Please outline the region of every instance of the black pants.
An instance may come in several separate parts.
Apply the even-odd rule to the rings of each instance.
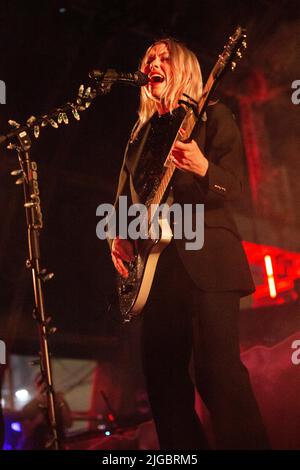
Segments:
[[[202,399],[210,412],[217,448],[222,449],[268,449],[268,442],[257,404],[252,391],[247,370],[240,360],[238,329],[239,303],[239,292],[203,292],[197,288],[186,272],[176,252],[176,248],[171,244],[161,256],[150,296],[144,311],[142,334],[142,357],[149,398],[161,448],[162,449],[203,449],[208,448],[207,440],[194,408],[194,386],[189,373],[190,358],[193,354],[196,387]]]

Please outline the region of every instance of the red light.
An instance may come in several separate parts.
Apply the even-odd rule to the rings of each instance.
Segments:
[[[277,295],[275,282],[273,269],[272,260],[270,255],[265,255],[264,258],[267,275],[269,289],[270,297],[272,298],[276,298]]]
[[[290,252],[279,247],[252,243],[243,241],[244,246],[250,266],[256,288],[256,292],[251,296],[251,308],[263,307],[295,301],[300,297],[295,287],[295,283],[300,281],[300,253],[294,252]]]

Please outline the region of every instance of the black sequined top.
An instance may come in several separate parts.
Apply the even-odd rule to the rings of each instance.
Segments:
[[[185,115],[185,111],[181,106],[171,113],[167,113],[163,115],[154,114],[150,121],[150,130],[135,172],[135,179],[134,177],[135,188],[141,200],[145,203],[148,199],[151,191],[156,190],[163,175],[164,171],[163,165],[170,151],[171,147]]]

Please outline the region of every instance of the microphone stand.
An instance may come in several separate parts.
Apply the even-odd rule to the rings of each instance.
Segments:
[[[41,269],[41,264],[40,243],[39,238],[43,223],[39,192],[37,166],[36,162],[30,160],[30,156],[29,151],[31,147],[31,141],[27,132],[23,130],[18,136],[19,145],[17,145],[17,149],[19,162],[21,169],[17,172],[22,174],[21,178],[16,182],[23,183],[24,197],[24,206],[25,210],[27,227],[28,249],[29,256],[26,262],[26,268],[31,269],[32,275],[35,304],[33,311],[33,318],[37,321],[40,349],[40,356],[39,361],[43,381],[46,385],[47,406],[48,414],[49,426],[51,433],[49,440],[46,444],[46,448],[56,450],[61,449],[61,443],[58,435],[56,409],[55,404],[55,394],[53,385],[51,364],[49,351],[48,336],[56,331],[56,327],[50,327],[51,317],[47,316],[45,309],[42,283],[53,278],[53,273],[48,273],[46,269]]]
[[[39,194],[37,166],[36,162],[31,161],[29,151],[31,147],[31,140],[26,129],[16,134],[17,144],[9,144],[9,149],[13,148],[17,150],[20,169],[12,172],[12,176],[19,176],[15,184],[23,184],[24,198],[24,204],[27,228],[28,250],[28,258],[26,261],[26,267],[31,270],[32,275],[35,305],[33,311],[33,317],[37,323],[40,348],[39,359],[33,362],[33,364],[39,364],[43,381],[46,387],[47,406],[41,405],[49,424],[50,435],[45,447],[48,449],[57,450],[61,448],[61,444],[58,436],[57,421],[55,402],[55,394],[53,385],[51,364],[48,341],[48,336],[56,331],[56,327],[50,327],[51,317],[47,316],[45,309],[42,283],[51,279],[54,275],[41,268],[41,257],[39,236],[43,225],[43,221]]]
[[[49,335],[56,332],[56,328],[50,326],[51,317],[46,315],[42,284],[55,276],[41,268],[41,254],[39,237],[43,224],[38,178],[37,166],[36,162],[31,161],[29,152],[32,144],[29,134],[31,130],[37,139],[41,128],[49,124],[56,129],[61,123],[68,124],[67,112],[71,111],[76,120],[80,119],[79,111],[83,111],[88,108],[95,97],[109,92],[113,83],[113,80],[103,81],[96,84],[96,88],[80,86],[78,95],[75,103],[68,103],[46,115],[37,118],[33,116],[28,119],[26,125],[22,126],[12,120],[8,123],[15,128],[9,134],[0,136],[0,144],[9,141],[8,149],[17,150],[20,169],[11,172],[11,176],[18,176],[16,184],[23,184],[24,196],[24,204],[27,228],[28,248],[28,258],[26,262],[26,267],[31,270],[33,283],[34,301],[33,317],[37,323],[40,349],[38,360],[33,361],[33,365],[40,364],[43,382],[46,386],[47,405],[43,406],[49,425],[50,435],[45,447],[52,450],[60,450],[62,446],[57,426],[57,410],[53,385],[51,361],[48,342]]]

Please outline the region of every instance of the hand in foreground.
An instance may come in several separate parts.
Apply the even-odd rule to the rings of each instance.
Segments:
[[[194,173],[199,176],[204,177],[207,171],[209,163],[194,140],[192,140],[189,142],[184,142],[177,140],[173,147],[172,152],[169,158],[172,163],[179,169],[184,171],[188,171]],[[185,131],[181,128],[180,132],[183,137]]]

